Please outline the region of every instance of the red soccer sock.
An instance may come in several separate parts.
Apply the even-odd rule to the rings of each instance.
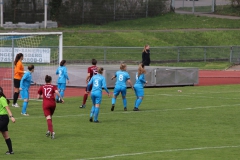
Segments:
[[[83,104],[87,104],[86,103],[88,97],[88,94],[84,94],[83,100]]]
[[[52,119],[47,119],[48,130],[52,133],[53,131]]]

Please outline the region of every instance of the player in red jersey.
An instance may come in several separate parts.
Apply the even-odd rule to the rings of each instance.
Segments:
[[[97,65],[96,67],[97,61],[96,59],[92,59],[92,66],[90,67],[88,67],[88,74],[86,78],[86,84],[88,84],[88,83],[92,77],[98,73],[98,69]],[[83,100],[82,105],[78,108],[84,108],[87,106],[85,105],[88,97],[89,92],[88,94],[87,89],[87,88],[86,86],[84,97],[83,95]],[[90,86],[90,90],[88,91],[91,91],[92,90],[92,86]]]
[[[43,102],[43,106],[42,104],[44,114],[46,118],[48,127],[48,131],[47,131],[46,135],[48,138],[51,134],[51,139],[54,139],[55,137],[55,132],[53,130],[52,120],[52,116],[55,110],[56,106],[55,97],[54,93],[55,93],[59,96],[63,103],[64,101],[60,95],[57,88],[51,84],[52,78],[52,77],[47,75],[46,74],[45,79],[46,84],[40,87],[38,91],[38,96],[39,100],[42,94]]]

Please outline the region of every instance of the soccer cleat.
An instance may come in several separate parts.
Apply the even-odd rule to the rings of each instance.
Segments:
[[[13,106],[11,107],[21,107],[16,103],[11,105]]]
[[[55,139],[55,132],[52,132],[51,137],[51,139]]]
[[[7,155],[14,154],[13,150],[12,152],[8,151],[7,151],[6,153]]]
[[[135,107],[134,107],[133,111],[139,111],[139,109]]]
[[[89,120],[91,122],[93,122],[93,118],[91,116]]]
[[[56,103],[60,103],[58,99],[57,98]]]
[[[49,137],[50,135],[50,131],[47,131],[46,133],[46,137]]]
[[[22,114],[20,115],[29,116],[29,114],[27,113],[20,113]]]
[[[100,123],[97,119],[96,121],[92,121],[95,123]]]
[[[83,105],[79,106],[79,108],[85,108],[87,106],[85,104],[81,104]]]
[[[115,111],[114,110],[115,105],[113,104],[112,103],[111,111]]]
[[[125,106],[124,111],[127,111],[127,108]]]

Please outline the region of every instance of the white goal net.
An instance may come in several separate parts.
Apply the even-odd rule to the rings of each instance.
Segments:
[[[45,83],[45,75],[51,75],[53,80],[52,83],[56,84],[57,77],[55,74],[56,70],[59,65],[59,63],[62,59],[62,32],[35,32],[33,33],[0,33],[0,86],[2,87],[7,98],[11,99],[13,98],[14,90],[13,82],[14,76],[14,62],[15,58],[18,53],[22,53],[24,57],[23,60],[24,70],[28,72],[28,65],[32,64],[35,66],[34,73],[32,73],[33,81],[37,83],[37,85],[31,85],[29,91],[30,99],[36,99],[37,91],[40,85]]]

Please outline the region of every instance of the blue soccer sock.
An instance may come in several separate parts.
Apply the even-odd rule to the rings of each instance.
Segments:
[[[60,90],[60,94],[63,99],[64,96],[64,90]]]
[[[124,108],[127,108],[127,99],[125,98],[122,99],[123,101]]]
[[[95,106],[92,106],[90,114],[90,117],[93,117],[95,109]]]
[[[142,101],[142,98],[138,98],[136,101],[135,107],[138,108],[140,105]]]
[[[98,121],[99,107],[95,107],[94,116],[94,121]]]
[[[135,101],[135,106],[134,104],[135,108],[137,103],[138,98],[137,96],[137,99]]]
[[[112,98],[112,105],[115,105],[116,101],[116,98]]]
[[[22,112],[23,114],[28,113],[26,111],[28,104],[29,103],[24,101],[23,104],[22,108]]]

